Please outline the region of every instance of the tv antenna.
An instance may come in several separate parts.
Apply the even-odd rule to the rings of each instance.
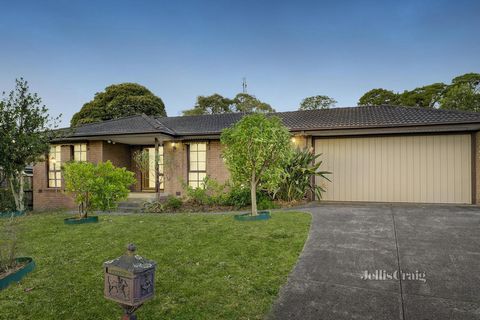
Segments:
[[[247,93],[247,86],[246,77],[243,77],[242,82],[242,91],[243,93]]]

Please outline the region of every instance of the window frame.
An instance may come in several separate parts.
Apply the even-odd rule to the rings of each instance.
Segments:
[[[203,180],[207,175],[207,160],[208,142],[192,142],[187,145],[187,183],[189,187],[196,188],[203,187]],[[191,164],[192,158],[192,145],[198,145],[200,144],[205,145],[205,150],[198,150],[198,146],[196,151],[197,157],[197,169],[192,171],[192,162]],[[202,162],[206,164],[203,170],[198,170],[198,163]],[[204,161],[199,161],[199,156],[198,158],[199,153],[204,153],[205,156]],[[197,175],[197,179],[193,180],[190,177],[191,172],[192,173]],[[202,179],[198,179],[200,176],[200,174],[204,174]],[[192,185],[193,182],[196,185]]]
[[[47,160],[48,158],[47,165],[47,187],[50,188],[57,189],[62,187],[62,180],[61,163],[62,145],[51,145],[48,153]],[[52,159],[52,149],[55,148],[55,155]],[[54,185],[50,185],[53,180]],[[53,174],[53,178],[51,178],[51,174]],[[53,158],[56,161],[52,161]],[[51,166],[53,163],[53,167]]]
[[[77,143],[73,145],[73,159],[74,161],[85,162],[87,161],[87,153],[88,147],[87,143]],[[77,154],[81,155],[80,156],[80,159],[77,159]],[[82,159],[82,155],[84,155],[84,159]],[[78,151],[77,148],[80,148]],[[82,148],[83,146],[84,148],[84,149]]]

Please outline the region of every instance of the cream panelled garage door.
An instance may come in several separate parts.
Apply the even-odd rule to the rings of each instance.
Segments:
[[[318,179],[315,183],[325,185],[327,191],[323,196],[323,200],[342,201],[414,202],[433,203],[471,203],[471,135],[430,135],[424,136],[365,137],[353,138],[315,138],[315,152],[324,154],[319,158],[323,161],[322,169],[332,172],[331,183]]]

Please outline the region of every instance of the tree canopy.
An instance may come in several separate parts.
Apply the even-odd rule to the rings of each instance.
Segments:
[[[259,100],[255,96],[244,93],[239,93],[232,99],[224,97],[221,95],[216,93],[209,96],[198,96],[195,106],[191,109],[183,111],[183,115],[193,115],[216,114],[236,112],[242,112],[247,113],[254,112],[263,113],[274,112],[275,110],[268,104]]]
[[[284,165],[291,155],[292,151],[289,132],[278,117],[268,116],[258,113],[245,116],[233,126],[224,130],[221,136],[221,141],[225,148],[223,154],[226,164],[230,171],[233,181],[239,184],[250,184],[252,209],[252,215],[257,215],[256,196],[257,186],[261,185],[265,189],[272,191],[276,189],[282,180],[282,175],[284,172]]]
[[[303,99],[299,107],[299,110],[310,110],[327,109],[333,107],[334,107],[337,102],[336,100],[325,95],[317,95],[315,96],[308,97],[304,99]]]
[[[480,112],[480,74],[476,73],[468,73],[454,78],[449,85],[442,83],[435,83],[419,87],[412,90],[406,90],[402,93],[396,93],[392,91],[380,88],[371,90],[364,94],[359,100],[359,105],[369,105],[373,106],[380,105],[396,105],[429,108],[451,109],[458,110]]]
[[[104,91],[95,94],[94,99],[84,104],[80,111],[75,114],[71,120],[71,125],[74,126],[89,123],[119,118],[143,113],[147,115],[158,116],[166,116],[165,107],[163,101],[149,90],[143,86],[135,83],[122,83],[108,86]]]
[[[397,105],[399,99],[398,95],[392,91],[380,88],[376,88],[369,91],[364,94],[359,100],[359,105],[371,106],[386,105]]]

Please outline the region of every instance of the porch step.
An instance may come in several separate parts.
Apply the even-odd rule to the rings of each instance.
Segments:
[[[155,201],[157,198],[157,194],[153,193],[130,193],[126,201],[120,202],[117,209],[119,212],[132,213],[141,213],[144,202]],[[158,196],[160,201],[167,198],[168,194],[163,193]]]

